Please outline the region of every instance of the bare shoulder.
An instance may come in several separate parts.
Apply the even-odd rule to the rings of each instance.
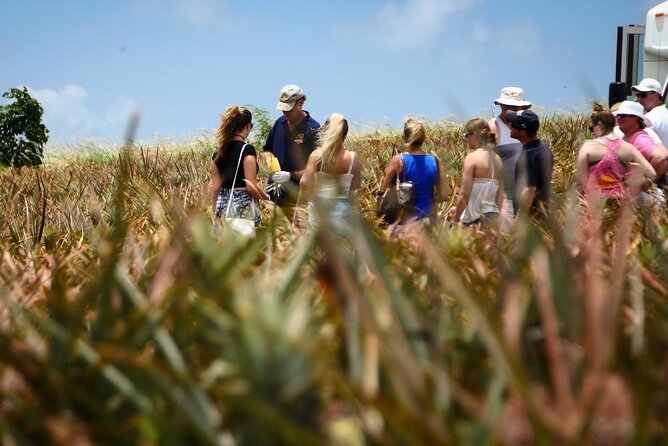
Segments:
[[[347,160],[349,161],[351,157],[353,161],[353,165],[361,165],[361,157],[359,153],[352,151],[347,151],[348,158]]]
[[[591,140],[586,140],[582,145],[580,149],[580,151],[598,151],[605,150],[608,148],[602,142],[597,139],[589,139]]]

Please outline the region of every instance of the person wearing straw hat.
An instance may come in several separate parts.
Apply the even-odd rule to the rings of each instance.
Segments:
[[[504,87],[501,91],[499,98],[494,100],[494,105],[500,106],[500,112],[498,116],[489,120],[489,126],[496,139],[496,144],[494,150],[499,156],[503,162],[504,180],[504,200],[501,217],[503,221],[502,226],[504,230],[508,229],[514,215],[513,202],[515,191],[515,167],[522,149],[522,144],[516,139],[511,136],[510,123],[505,115],[509,111],[517,111],[529,109],[532,105],[532,103],[524,99],[524,90],[519,87]]]
[[[661,85],[657,80],[650,78],[645,78],[637,85],[631,87],[636,97],[637,102],[641,104],[644,110],[644,114],[652,122],[652,129],[659,137],[665,147],[668,143],[668,111],[663,102]]]
[[[272,127],[263,148],[265,161],[269,164],[273,155],[277,158],[280,165],[281,171],[274,173],[270,178],[270,182],[280,186],[280,194],[270,194],[272,198],[284,211],[288,219],[292,221],[299,188],[299,183],[310,155],[316,147],[316,130],[321,126],[303,107],[307,97],[299,86],[291,84],[286,86],[281,89],[276,109],[282,111],[282,116],[278,118]],[[274,187],[267,190],[271,191],[278,189]]]
[[[645,115],[643,107],[640,103],[629,101],[623,101],[619,107],[613,113],[620,131],[624,134],[624,140],[630,143],[639,150],[650,163],[655,170],[658,178],[668,171],[668,150],[654,142],[650,135],[643,130],[652,126],[651,120]]]

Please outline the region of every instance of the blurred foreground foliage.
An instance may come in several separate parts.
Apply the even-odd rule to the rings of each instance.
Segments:
[[[554,182],[557,197],[553,219],[537,226],[521,218],[506,237],[442,224],[415,240],[388,241],[373,218],[373,191],[394,148],[400,148],[400,136],[386,130],[352,136],[349,145],[365,159],[360,216],[349,239],[338,238],[325,225],[296,237],[282,217],[266,207],[267,224],[253,241],[241,240],[207,217],[206,187],[211,148],[167,153],[158,147],[136,147],[103,157],[81,157],[67,164],[0,171],[0,192],[5,208],[0,217],[0,435],[4,444],[30,445],[47,444],[383,445],[406,444],[648,444],[666,440],[668,316],[668,220],[664,209],[644,209],[637,213],[628,204],[600,215],[593,206],[588,213],[569,192],[575,152],[584,136],[585,118],[556,116],[543,122],[543,137],[552,143],[558,166]],[[459,126],[430,124],[428,144],[438,153],[455,187],[465,149]]]

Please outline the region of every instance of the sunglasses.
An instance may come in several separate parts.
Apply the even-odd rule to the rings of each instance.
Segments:
[[[619,114],[615,116],[617,117],[615,118],[620,119],[624,119],[628,117],[634,116],[636,115],[620,114]]]
[[[640,92],[636,93],[636,95],[637,98],[641,98],[643,99],[647,97],[649,93],[647,92]]]
[[[476,134],[473,132],[465,132],[463,135],[464,139],[466,139],[470,136]]]

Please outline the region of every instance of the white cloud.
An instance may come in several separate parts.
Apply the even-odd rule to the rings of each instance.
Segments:
[[[377,35],[380,41],[394,48],[410,50],[428,44],[442,33],[449,18],[456,14],[470,9],[483,0],[406,0],[401,3],[389,3],[383,6],[377,15]]]
[[[50,132],[50,141],[73,142],[81,138],[105,138],[118,139],[122,137],[126,125],[132,112],[138,107],[137,101],[126,97],[118,97],[99,112],[91,111],[88,104],[89,95],[82,86],[68,84],[64,87],[56,90],[50,89],[35,89],[28,87],[30,94],[38,100],[44,109],[44,122]]]
[[[473,25],[472,30],[472,39],[477,42],[482,43],[486,43],[489,41],[491,34],[490,28],[485,24],[480,21],[476,21]]]
[[[192,23],[202,25],[218,19],[222,13],[224,2],[221,0],[173,0],[174,5],[177,14],[183,17],[188,21]]]
[[[540,35],[538,27],[534,23],[523,22],[521,27],[514,25],[505,25],[499,31],[499,38],[497,42],[500,49],[510,56],[514,56],[520,58],[527,58],[539,54],[541,50]]]
[[[149,8],[150,11],[160,14],[164,14],[171,15],[190,23],[197,25],[204,25],[221,22],[225,16],[225,8],[226,0],[136,0],[136,3],[141,7]]]

